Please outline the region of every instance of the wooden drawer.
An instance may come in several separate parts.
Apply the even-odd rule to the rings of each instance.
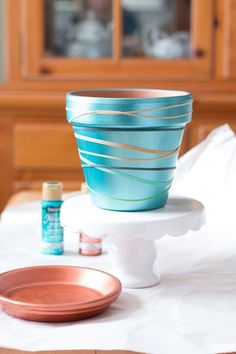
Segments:
[[[65,189],[72,190],[76,190],[80,189],[80,184],[84,179],[79,158],[78,151],[72,128],[66,124],[57,122],[53,123],[44,122],[40,123],[26,122],[17,122],[13,128],[13,158],[14,180],[14,191],[18,191],[24,189],[41,189],[43,180],[59,180],[63,182]]]
[[[81,167],[80,166],[79,158],[75,138],[74,138],[72,129],[64,124],[39,124],[24,123],[15,125],[14,130],[14,153],[13,155],[14,167],[19,170],[35,170],[70,169],[74,170]]]

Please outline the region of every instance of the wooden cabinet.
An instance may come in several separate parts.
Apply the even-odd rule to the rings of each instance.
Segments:
[[[0,211],[12,192],[24,189],[41,188],[42,180],[57,179],[64,181],[66,189],[78,189],[83,178],[76,146],[71,129],[65,118],[65,93],[77,89],[108,88],[112,87],[135,88],[142,87],[185,90],[193,92],[194,104],[193,122],[188,125],[185,133],[181,154],[203,139],[212,128],[227,123],[236,128],[236,22],[236,0],[170,0],[166,1],[116,0],[105,1],[109,6],[108,20],[98,23],[98,17],[91,19],[91,12],[87,14],[89,0],[6,0],[5,4],[6,18],[6,62],[7,80],[0,88],[0,157],[3,168],[0,177]],[[141,24],[136,31],[124,28],[127,15],[130,22],[133,15]],[[108,48],[98,41],[98,32],[107,38]],[[93,37],[89,36],[85,29],[89,22],[93,29]],[[73,27],[67,24],[68,18],[72,19]],[[73,34],[68,34],[68,28],[73,28]],[[87,6],[84,13],[81,6]],[[87,43],[95,38],[97,42]]]
[[[223,89],[218,80],[236,79],[236,28],[234,21],[236,10],[236,0],[165,0],[154,1],[112,0],[103,2],[110,4],[110,17],[105,24],[102,18],[99,28],[98,19],[89,20],[77,4],[86,4],[90,0],[7,0],[5,4],[7,21],[6,28],[7,74],[8,84],[6,88],[27,90],[64,91],[77,88],[111,87],[115,86],[124,87],[137,86],[185,88],[194,91],[202,91],[207,93],[211,90],[219,92]],[[137,24],[132,34],[125,34],[127,13],[134,18]],[[100,33],[97,40],[86,35],[93,26],[93,38],[103,24],[105,33]],[[230,91],[235,90],[235,83],[231,81],[225,88]],[[87,5],[88,13],[96,11]],[[111,50],[102,50],[105,43]],[[99,39],[110,36],[108,41]],[[124,50],[128,45],[128,53]],[[131,23],[132,17],[127,18]]]
[[[159,7],[151,0],[144,2],[138,1],[135,6],[134,1],[111,0],[103,2],[110,4],[110,18],[105,20],[107,8],[103,6],[104,16],[100,22],[113,27],[110,32],[101,33],[97,40],[88,36],[88,32],[97,26],[97,32],[102,30],[99,26],[97,18],[88,20],[78,5],[87,2],[74,0],[64,1],[66,8],[63,13],[63,0],[21,0],[17,2],[13,0],[8,0],[8,13],[23,13],[22,18],[16,18],[11,23],[11,31],[17,33],[19,29],[18,47],[12,48],[16,56],[20,56],[20,65],[18,76],[26,80],[44,79],[48,81],[57,80],[58,85],[63,79],[70,80],[79,80],[81,85],[88,80],[94,82],[102,80],[109,80],[112,84],[118,80],[123,82],[140,80],[144,82],[173,78],[185,81],[194,78],[198,80],[210,78],[212,73],[214,12],[214,0],[181,0],[159,1]],[[136,20],[136,31],[129,30],[131,38],[124,37],[125,22],[128,13],[129,27]],[[140,48],[130,53],[131,44],[128,46],[129,51],[124,52],[124,43],[128,39],[130,44],[135,40],[135,45]],[[152,12],[156,12],[157,21],[149,23],[143,23],[148,14],[151,20]],[[100,19],[102,10],[94,6],[94,8],[90,7],[88,13],[93,11]],[[81,22],[80,26],[66,19],[70,16]],[[54,24],[59,21],[64,22],[64,33],[59,25]],[[110,46],[110,50],[101,50],[105,45]],[[66,33],[66,28],[77,34]],[[184,42],[188,47],[184,53]],[[110,35],[110,42],[104,40]],[[61,42],[58,34],[58,30],[61,34]],[[99,39],[102,35],[104,37],[103,41]],[[96,31],[92,36],[96,37]],[[178,35],[182,37],[178,41]],[[165,9],[165,4],[169,4]],[[138,33],[135,38],[134,33]],[[71,6],[72,10],[68,11]]]
[[[233,80],[236,80],[236,27],[234,23],[235,22],[236,8],[236,0],[226,0],[222,1],[217,1],[217,12],[220,20],[217,24],[218,29],[217,33],[216,42],[216,53],[217,57],[216,66],[218,77],[221,78]]]

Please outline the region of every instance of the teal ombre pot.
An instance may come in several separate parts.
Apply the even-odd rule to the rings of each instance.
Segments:
[[[66,100],[67,120],[72,124],[86,181],[95,205],[102,208],[119,211],[139,211],[159,208],[165,205],[172,182],[185,126],[191,121],[192,109],[192,95],[186,92],[144,89],[111,89],[107,90],[81,91],[68,93]]]

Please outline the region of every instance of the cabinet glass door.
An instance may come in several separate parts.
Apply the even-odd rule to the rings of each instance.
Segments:
[[[22,71],[25,77],[67,80],[79,80],[87,85],[94,82],[107,82],[106,86],[113,86],[120,82],[120,87],[124,83],[132,82],[134,86],[148,85],[160,79],[168,81],[173,79],[188,80],[192,78],[199,80],[208,79],[211,74],[212,62],[213,29],[214,9],[214,0],[33,0],[21,0],[22,9],[26,10],[25,22],[22,21],[23,47],[22,53],[27,57],[23,60]],[[10,1],[14,7],[14,0]]]
[[[91,58],[112,57],[112,29],[113,25],[112,14],[112,0],[105,1],[103,0],[45,0],[45,17],[44,40],[45,50],[48,56],[59,56],[72,57]]]
[[[191,31],[190,27],[191,19],[191,0],[122,0],[122,53],[123,57],[143,57],[170,60],[173,59],[189,58],[191,55]]]

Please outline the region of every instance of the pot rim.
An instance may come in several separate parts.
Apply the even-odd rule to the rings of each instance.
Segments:
[[[180,90],[169,90],[157,89],[135,88],[113,88],[107,89],[108,88],[104,89],[82,90],[72,91],[67,93],[67,100],[73,101],[77,101],[78,99],[89,100],[100,102],[100,101],[107,102],[111,100],[122,101],[146,100],[147,101],[171,99],[182,98],[190,99],[193,95],[189,92]]]

